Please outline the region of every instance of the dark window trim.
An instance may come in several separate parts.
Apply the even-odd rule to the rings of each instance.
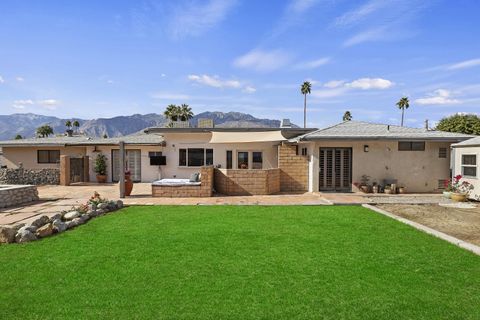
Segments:
[[[214,152],[212,148],[179,148],[179,152],[178,165],[179,167],[192,168],[196,168],[200,167],[213,165],[214,159]],[[203,151],[203,164],[198,166],[189,165],[189,150],[193,150],[194,149],[202,149]],[[207,160],[210,160],[210,159],[207,159],[207,152],[211,151],[211,160],[212,163],[210,164],[207,163]],[[181,153],[183,149],[185,153],[185,164],[182,164]]]
[[[398,151],[425,151],[426,144],[425,141],[398,141]],[[415,143],[417,145],[421,144],[421,148],[414,148]]]
[[[60,159],[60,150],[37,150],[37,163],[40,164],[55,164],[59,163]],[[47,152],[48,154],[48,161],[40,161],[40,156],[39,158],[40,152]],[[57,159],[54,161],[52,161],[52,157],[51,153],[53,153],[54,152],[58,152],[58,159]]]

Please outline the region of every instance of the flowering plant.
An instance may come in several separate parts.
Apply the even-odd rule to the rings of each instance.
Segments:
[[[95,191],[92,197],[89,199],[88,204],[93,204],[97,205],[101,203],[105,203],[109,201],[108,200],[104,198],[101,197],[99,193]]]
[[[461,181],[462,177],[461,175],[458,175],[454,177],[452,181],[450,181],[451,189],[453,192],[467,195],[475,188],[472,184],[467,181]]]

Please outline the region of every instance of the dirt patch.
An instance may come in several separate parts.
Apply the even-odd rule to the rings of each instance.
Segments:
[[[393,204],[383,204],[378,207],[399,216],[424,225],[458,238],[476,245],[480,245],[480,207],[478,206],[474,209],[464,209],[444,207],[434,204],[415,205]]]

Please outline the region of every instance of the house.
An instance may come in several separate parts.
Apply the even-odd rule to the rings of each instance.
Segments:
[[[479,174],[480,158],[480,137],[477,137],[458,143],[452,145],[453,155],[453,176],[461,175],[463,180],[467,181],[472,184],[474,188],[470,195],[471,200],[472,199],[480,200],[480,178]]]
[[[134,181],[151,182],[164,178],[173,179],[189,178],[192,173],[199,172],[202,167],[213,167],[212,187],[219,193],[230,195],[238,195],[328,191],[343,192],[356,191],[356,185],[367,178],[370,184],[375,182],[381,185],[394,183],[407,188],[408,192],[437,192],[442,189],[444,180],[449,178],[451,168],[449,151],[451,144],[470,139],[468,135],[355,121],[349,121],[321,129],[304,129],[288,127],[272,128],[165,128],[155,127],[146,129],[144,134],[105,139],[94,139],[83,137],[65,137],[16,140],[0,142],[3,152],[3,160],[7,167],[17,167],[21,161],[24,168],[35,169],[48,167],[61,168],[61,158],[69,160],[70,181],[95,181],[94,160],[98,153],[106,154],[108,162],[108,182],[117,182],[119,175],[118,154],[120,141],[125,141],[127,164]]]

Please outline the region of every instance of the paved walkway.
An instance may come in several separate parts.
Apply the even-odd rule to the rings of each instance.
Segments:
[[[347,205],[358,204],[389,203],[438,203],[447,201],[439,195],[425,194],[414,195],[410,194],[406,195],[368,195],[361,193],[318,193],[286,194],[259,196],[217,196],[206,198],[151,198],[151,185],[147,183],[136,183],[131,196],[123,200],[126,205],[324,205],[343,204]],[[92,183],[67,186],[38,186],[40,201],[23,206],[0,209],[0,224],[26,223],[40,215],[52,216],[63,210],[67,210],[86,202],[96,190],[103,197],[115,200],[119,198],[119,189],[117,184],[98,184]]]

